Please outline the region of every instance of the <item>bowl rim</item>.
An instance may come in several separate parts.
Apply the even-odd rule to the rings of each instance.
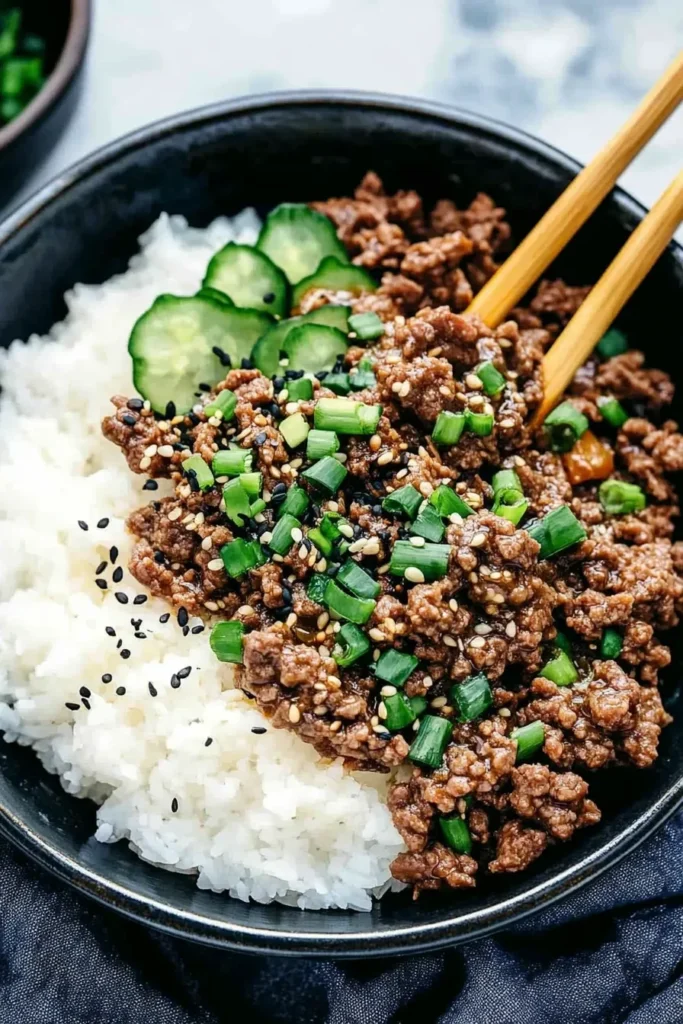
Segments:
[[[0,129],[0,154],[7,149],[21,136],[46,117],[73,80],[84,58],[89,34],[91,18],[91,0],[70,0],[70,13],[66,38],[62,50],[54,67],[41,89],[19,115]]]
[[[452,916],[447,907],[442,920],[384,928],[368,913],[366,929],[348,933],[327,931],[315,926],[321,912],[308,912],[309,929],[296,931],[234,923],[203,912],[176,909],[159,898],[143,895],[59,851],[0,801],[0,832],[27,856],[83,894],[137,922],[181,938],[244,953],[346,958],[425,952],[487,936],[549,906],[589,882],[630,853],[673,815],[683,801],[683,770],[654,803],[614,836],[578,863],[556,873],[521,894],[501,898],[496,904]],[[434,101],[371,92],[332,89],[271,92],[228,100],[178,113],[132,131],[94,151],[51,180],[0,223],[0,247],[63,194],[120,157],[161,138],[210,122],[263,109],[316,105],[386,109],[476,130],[553,162],[572,176],[583,166],[564,152],[524,131],[484,115]],[[638,222],[647,209],[620,187],[609,195],[626,214]],[[668,249],[683,265],[683,248],[674,239]]]

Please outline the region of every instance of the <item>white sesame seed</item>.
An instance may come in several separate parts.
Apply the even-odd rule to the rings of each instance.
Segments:
[[[409,381],[404,381],[400,389],[399,393],[399,397],[407,397],[411,390],[411,385]]]
[[[213,612],[217,612],[219,610],[219,606],[216,602],[212,601],[205,601],[204,605],[207,609]]]
[[[337,719],[331,723],[329,728],[331,732],[336,732],[340,729],[342,724],[340,720]]]
[[[303,534],[301,529],[297,527],[293,527],[290,533],[291,539],[296,543],[300,543],[303,538]]]
[[[508,429],[515,427],[515,420],[509,417],[506,417],[499,421],[499,425],[501,428]]]
[[[378,661],[381,653],[379,649],[374,649],[372,655],[372,659],[374,662]]]
[[[296,413],[299,409],[299,401],[294,401],[292,402],[288,402],[285,407],[285,411],[290,415]]]
[[[301,716],[298,707],[292,704],[289,709],[288,716],[289,721],[293,724],[299,723]]]
[[[288,398],[289,392],[287,388],[283,388],[277,395],[277,402],[281,404],[285,402]]]
[[[171,521],[176,521],[181,517],[182,513],[182,508],[178,506],[170,511],[167,518]]]
[[[450,523],[454,525],[463,525],[463,518],[459,513],[455,512],[450,514],[448,518]]]
[[[368,632],[371,639],[372,639],[378,642],[384,641],[386,638],[385,634],[379,629],[376,627],[372,627]]]
[[[484,623],[479,623],[474,628],[474,632],[479,635],[485,636],[492,632],[492,628],[488,624]]]
[[[431,707],[436,709],[444,707],[447,703],[447,698],[444,696],[439,696],[431,701],[430,704]]]
[[[332,512],[337,512],[339,509],[339,504],[335,501],[327,501],[326,509]]]
[[[393,696],[397,694],[397,688],[391,685],[384,685],[380,691],[380,695],[384,697]]]
[[[422,684],[425,689],[431,688],[433,684],[433,680],[431,676],[425,675],[422,680]]]
[[[486,543],[487,538],[485,532],[476,532],[473,536],[470,542],[470,546],[476,548],[481,546]]]
[[[369,444],[370,449],[374,452],[378,451],[381,446],[382,441],[380,435],[375,434],[370,437]]]
[[[440,394],[445,397],[450,397],[451,393],[450,389],[444,385],[440,385],[438,389]]]
[[[148,456],[144,456],[140,461],[139,466],[140,470],[144,470],[148,469],[151,464],[151,458]]]
[[[208,536],[202,540],[201,544],[201,548],[206,551],[210,549],[212,545],[212,540],[211,536]]]
[[[303,561],[307,560],[309,552],[307,546],[303,543],[298,550],[298,555],[299,559]]]
[[[350,553],[358,553],[364,550],[368,542],[368,538],[360,538],[359,540],[355,541],[350,545],[348,549]]]
[[[455,598],[451,598],[449,601],[449,605],[450,609],[454,612],[457,612],[459,608],[458,602]]]
[[[267,545],[272,539],[272,532],[266,531],[258,538],[260,543],[263,545]]]
[[[505,631],[508,637],[512,638],[516,635],[517,631],[517,627],[514,621],[510,621],[507,625]]]
[[[379,554],[380,548],[380,544],[378,538],[370,538],[367,542],[363,550],[363,554],[368,556],[373,555]]]
[[[410,542],[413,546],[418,547],[425,547],[425,538],[418,536],[410,536]]]
[[[396,478],[397,480],[402,479],[406,476],[408,475],[408,470],[409,469],[406,468],[402,469],[396,473]]]
[[[413,723],[412,727],[412,731],[416,732],[419,730],[420,726],[420,719],[418,719]]]
[[[391,388],[392,392],[397,393],[397,394],[401,391],[402,385],[403,382],[399,381],[397,381],[392,384]]]
[[[157,454],[157,444],[152,444],[147,447],[144,451],[144,456],[151,457]]]
[[[512,717],[511,716],[511,710],[505,707],[500,709],[498,713],[501,717],[506,718]]]
[[[286,618],[286,624],[288,628],[292,627],[296,624],[297,620],[297,615],[293,612]]]
[[[383,575],[388,573],[390,566],[389,562],[379,566],[377,570],[376,570],[378,575]]]
[[[217,559],[213,559],[207,564],[207,568],[211,571],[219,571],[224,568],[223,564],[222,559],[218,558]]]
[[[418,583],[424,582],[425,578],[421,570],[413,566],[409,566],[404,573],[405,578],[411,582]]]
[[[239,607],[236,613],[245,616],[250,615],[254,613],[254,608],[250,605],[246,604]]]
[[[386,706],[383,701],[378,704],[378,715],[379,719],[383,720],[387,718],[387,714],[388,714]]]
[[[281,472],[276,466],[272,465],[268,468],[270,473],[273,478],[278,479],[281,477]]]
[[[476,636],[470,641],[469,646],[475,649],[480,649],[484,647],[486,642],[482,636]]]
[[[383,466],[389,464],[393,459],[393,452],[390,450],[382,452],[377,459],[377,465]]]
[[[445,645],[449,647],[457,647],[457,642],[452,636],[448,635],[444,635],[443,640]]]
[[[318,629],[324,629],[330,621],[329,613],[323,612],[318,616],[316,625]]]
[[[158,455],[164,458],[171,458],[174,454],[174,448],[170,445],[163,445],[158,448]]]
[[[314,689],[318,691],[323,691],[327,692],[327,687],[324,683],[320,682],[316,682],[315,684],[314,682]]]
[[[379,735],[389,735],[389,732],[386,727],[380,724],[378,724],[373,726],[373,732]]]
[[[290,461],[290,466],[292,470],[298,470],[303,464],[303,459],[299,457],[295,458]]]
[[[419,486],[419,490],[425,497],[429,497],[433,493],[433,488],[432,484],[426,481],[422,481]]]
[[[257,513],[254,517],[255,522],[259,524],[261,524],[265,522],[266,521],[265,516],[261,513]]]
[[[346,523],[342,523],[338,525],[338,527],[340,533],[347,538],[353,538],[353,527]]]
[[[483,389],[483,384],[479,377],[472,373],[469,373],[465,378],[465,383],[467,387],[471,390],[477,391]]]

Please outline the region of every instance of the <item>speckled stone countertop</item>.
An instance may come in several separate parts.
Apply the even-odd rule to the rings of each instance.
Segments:
[[[420,0],[251,0],[94,0],[94,24],[83,96],[76,115],[48,161],[29,178],[19,199],[91,150],[143,124],[181,110],[232,97],[274,89],[336,87],[384,91],[437,99],[490,115],[537,134],[582,161],[588,160],[624,119],[683,43],[683,4],[678,0]],[[680,109],[623,177],[623,185],[650,205],[680,167],[683,150],[683,113]]]

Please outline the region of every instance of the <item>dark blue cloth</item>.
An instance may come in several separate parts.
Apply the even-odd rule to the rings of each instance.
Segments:
[[[339,962],[249,957],[223,953],[168,938],[135,925],[81,898],[40,871],[4,843],[0,843],[0,1024],[280,1024],[556,1024],[681,1024],[683,1020],[683,816],[679,815],[642,847],[588,887],[545,912],[500,935],[443,952],[410,958]]]

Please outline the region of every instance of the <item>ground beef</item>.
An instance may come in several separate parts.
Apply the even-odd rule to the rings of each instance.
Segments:
[[[185,613],[242,622],[245,630],[238,684],[275,727],[290,729],[328,760],[340,758],[349,770],[397,771],[387,802],[407,849],[391,865],[394,877],[421,889],[472,887],[479,869],[495,874],[526,869],[546,848],[599,821],[600,812],[589,796],[590,772],[604,766],[653,764],[662,728],[670,721],[657,686],[671,657],[659,634],[676,626],[683,611],[683,542],[671,541],[679,508],[670,474],[683,470],[683,441],[676,424],[657,412],[673,395],[672,381],[634,349],[608,360],[591,357],[575,376],[567,395],[590,420],[595,435],[614,455],[614,477],[641,485],[648,496],[646,509],[621,516],[607,515],[596,479],[571,487],[566,458],[548,450],[548,438],[528,425],[542,398],[542,358],[553,338],[578,308],[590,289],[560,281],[543,281],[529,304],[494,329],[463,310],[493,272],[511,237],[504,210],[482,193],[465,209],[441,199],[429,213],[413,190],[388,194],[376,174],[369,171],[353,195],[312,204],[332,220],[352,262],[370,271],[379,287],[363,295],[313,288],[300,299],[300,313],[339,303],[379,314],[385,332],[371,346],[355,337],[335,371],[354,371],[369,356],[376,381],[350,397],[383,408],[374,434],[341,437],[345,481],[336,495],[323,494],[306,480],[306,445],[291,449],[279,428],[283,418],[299,412],[311,423],[317,398],[333,396],[322,373],[313,378],[314,399],[290,403],[287,384],[300,373],[281,366],[271,380],[247,365],[232,370],[186,414],[155,415],[142,400],[115,396],[103,433],[121,448],[133,472],[168,479],[172,493],[131,513],[127,525],[135,539],[129,570],[138,581]],[[416,540],[410,520],[382,508],[386,496],[407,485],[416,489],[425,505],[439,486],[451,487],[472,510],[442,523],[450,557],[444,579],[400,578],[390,570],[395,542]],[[418,663],[401,690],[418,712],[448,721],[443,763],[432,771],[406,760],[418,722],[394,733],[386,727],[393,688],[374,669],[379,656],[394,649],[416,655]],[[310,586],[335,577],[349,559],[379,583],[375,604],[362,627],[373,649],[351,665],[341,665],[340,624]],[[181,464],[192,452],[211,464],[217,452],[234,445],[249,451],[262,478],[265,508],[241,524],[228,519],[222,499],[223,478],[204,492]],[[539,561],[539,545],[528,532],[531,521],[567,505],[586,529],[586,540],[557,556]],[[491,511],[493,473],[502,467],[515,470],[529,506],[518,526]],[[305,488],[310,502],[285,554],[269,549],[281,504],[294,483]],[[430,436],[441,412],[491,415],[494,428],[484,437],[466,429],[456,446],[440,446]],[[558,630],[570,635],[579,680],[562,688],[539,674],[555,653]],[[461,684],[479,672],[488,677],[492,705],[473,721],[463,721]],[[236,538],[267,554],[235,580],[226,573],[221,551]],[[439,818],[456,815],[468,823],[473,855],[454,852],[444,844]],[[518,765],[515,729],[534,722],[544,725],[544,747],[527,763]],[[604,421],[598,399],[606,394],[623,401],[629,418],[617,432]],[[237,399],[234,418],[206,417],[205,403],[227,388]],[[505,380],[498,394],[487,395],[476,370],[491,362]],[[614,661],[598,656],[606,628],[618,630],[623,647]],[[321,543],[321,517],[340,523],[340,541]],[[657,424],[643,416],[655,409]]]

